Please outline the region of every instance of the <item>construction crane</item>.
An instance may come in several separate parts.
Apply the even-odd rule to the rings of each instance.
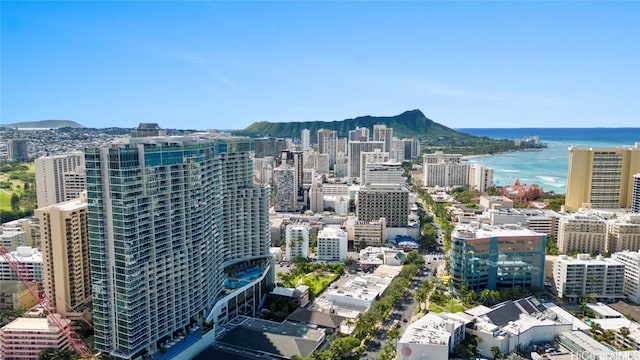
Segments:
[[[52,308],[50,308],[51,303],[43,290],[39,292],[33,289],[33,285],[36,281],[35,276],[24,264],[2,245],[0,245],[0,254],[4,259],[16,276],[30,292],[43,308],[48,318],[62,333],[69,344],[81,359],[96,359],[96,356],[80,337],[73,329],[70,324],[63,324],[60,317],[53,313]]]

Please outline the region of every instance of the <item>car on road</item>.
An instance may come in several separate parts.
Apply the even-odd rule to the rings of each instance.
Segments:
[[[407,323],[408,321],[408,320],[406,317],[402,319],[402,322]]]

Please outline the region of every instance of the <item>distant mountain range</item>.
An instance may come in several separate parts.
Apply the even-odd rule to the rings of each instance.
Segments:
[[[254,123],[242,130],[233,131],[234,134],[256,137],[263,136],[269,136],[287,138],[300,138],[302,129],[309,129],[314,142],[319,129],[325,129],[337,131],[339,137],[347,137],[349,131],[359,127],[365,127],[372,130],[374,125],[383,124],[393,129],[393,136],[401,138],[421,138],[472,136],[457,131],[435,122],[428,118],[419,110],[411,110],[395,116],[382,117],[370,116],[365,116],[337,121],[280,122],[276,123],[263,121]]]
[[[74,121],[68,120],[43,120],[39,121],[22,122],[11,124],[5,124],[1,126],[8,128],[21,128],[44,129],[55,129],[67,127],[74,128],[83,128],[85,127]]]

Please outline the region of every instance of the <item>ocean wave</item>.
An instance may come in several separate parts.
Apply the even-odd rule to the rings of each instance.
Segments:
[[[540,179],[547,182],[554,183],[558,183],[557,178],[551,176],[537,175],[536,174],[536,178]]]
[[[510,173],[515,173],[520,172],[520,170],[510,169],[502,169],[499,171]]]

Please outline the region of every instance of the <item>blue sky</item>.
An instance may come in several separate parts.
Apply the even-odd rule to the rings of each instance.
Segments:
[[[365,115],[394,115],[410,109],[421,109],[428,118],[450,127],[638,127],[640,123],[640,2],[203,2],[105,2],[83,1],[51,2],[1,1],[0,123],[68,118],[88,127],[134,127],[140,122],[157,122],[162,128],[241,129],[256,121],[329,121]]]

